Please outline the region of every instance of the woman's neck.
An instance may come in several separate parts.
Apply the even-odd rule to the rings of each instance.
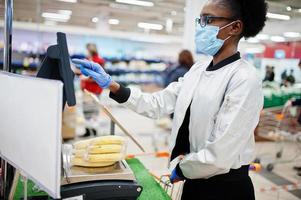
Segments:
[[[221,50],[220,52],[213,57],[213,65],[215,65],[225,59],[235,54],[236,52],[237,54],[237,46],[229,46],[231,47],[226,47],[222,49]]]

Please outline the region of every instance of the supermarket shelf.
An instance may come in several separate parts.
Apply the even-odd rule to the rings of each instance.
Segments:
[[[123,81],[115,80],[119,83],[125,85],[139,85],[154,84],[158,84],[161,82],[157,81]]]
[[[143,70],[127,69],[123,69],[119,68],[113,69],[114,68],[108,69],[107,67],[106,71],[111,75],[115,75],[128,74],[132,73],[133,74],[148,74],[159,75],[163,72],[162,71],[158,70]]]
[[[21,68],[26,68],[35,69],[40,65],[36,63],[30,63],[29,65],[25,66],[23,62],[19,61],[18,63],[18,61],[14,61],[13,63],[12,61],[12,68],[18,69]],[[0,66],[3,66],[3,61],[0,61]]]
[[[147,59],[131,57],[128,58],[124,57],[119,58],[117,57],[102,57],[108,62],[122,62],[139,61],[145,61],[147,63],[165,63],[167,62],[161,59]],[[73,58],[77,58],[81,59],[86,58],[86,56],[81,54],[75,54],[71,56],[72,60]]]

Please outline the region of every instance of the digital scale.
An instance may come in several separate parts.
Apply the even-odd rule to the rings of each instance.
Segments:
[[[72,166],[64,169],[65,174],[62,179],[61,194],[62,199],[74,197],[72,198],[87,200],[104,200],[108,199],[113,200],[113,199],[120,200],[136,200],[142,192],[142,188],[136,181],[136,179],[132,171],[129,167],[127,163],[123,160],[118,162],[111,166],[105,167],[95,168],[91,168]]]

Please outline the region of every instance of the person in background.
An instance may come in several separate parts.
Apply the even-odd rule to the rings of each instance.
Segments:
[[[81,76],[81,79],[80,86],[82,90],[87,90],[92,93],[98,96],[100,96],[103,90],[91,77],[85,76]],[[88,123],[89,124],[93,124],[93,120],[95,121],[97,119],[94,119],[99,113],[99,107],[93,102],[88,101],[84,101],[83,106],[83,110],[85,118]],[[98,64],[103,67],[105,66],[105,61],[99,54],[96,45],[92,43],[88,43],[86,46],[87,52],[87,59],[93,62]],[[91,135],[91,131],[95,136],[97,133],[95,127],[91,126],[90,128],[86,128],[86,133],[82,136],[84,137],[88,137]]]
[[[88,43],[86,46],[87,52],[87,59],[96,63],[102,66],[103,68],[105,65],[105,60],[101,57],[99,56],[96,45],[92,43]],[[98,96],[102,93],[102,89],[92,78],[88,77],[85,77],[81,79],[81,88],[84,89],[88,90],[88,91],[93,93],[97,95]]]
[[[172,67],[169,71],[168,69],[165,80],[165,87],[169,85],[169,84],[173,82],[178,81],[179,78],[184,76],[194,64],[193,56],[189,50],[184,50],[180,52],[178,59],[178,64],[176,67]]]
[[[285,69],[281,74],[281,82],[280,86],[285,86],[286,85],[287,75],[287,70]]]
[[[275,74],[274,71],[274,67],[272,66],[266,66],[266,73],[265,77],[263,81],[270,81],[270,82],[274,81]]]
[[[292,69],[290,70],[290,74],[286,79],[286,81],[291,85],[293,85],[295,83],[294,70]]]

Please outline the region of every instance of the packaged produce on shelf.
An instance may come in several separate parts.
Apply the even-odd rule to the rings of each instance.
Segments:
[[[126,141],[124,137],[118,136],[104,136],[91,139],[80,141],[73,144],[73,154],[71,160],[71,164],[76,166],[87,167],[102,167],[112,165],[117,162],[125,158],[126,152]]]
[[[300,92],[299,94],[300,89],[294,86],[286,87],[280,87],[278,83],[274,82],[266,82],[264,83],[263,84],[264,104],[264,106],[265,108],[281,106],[285,104],[287,101],[288,100],[295,97],[300,97]]]

